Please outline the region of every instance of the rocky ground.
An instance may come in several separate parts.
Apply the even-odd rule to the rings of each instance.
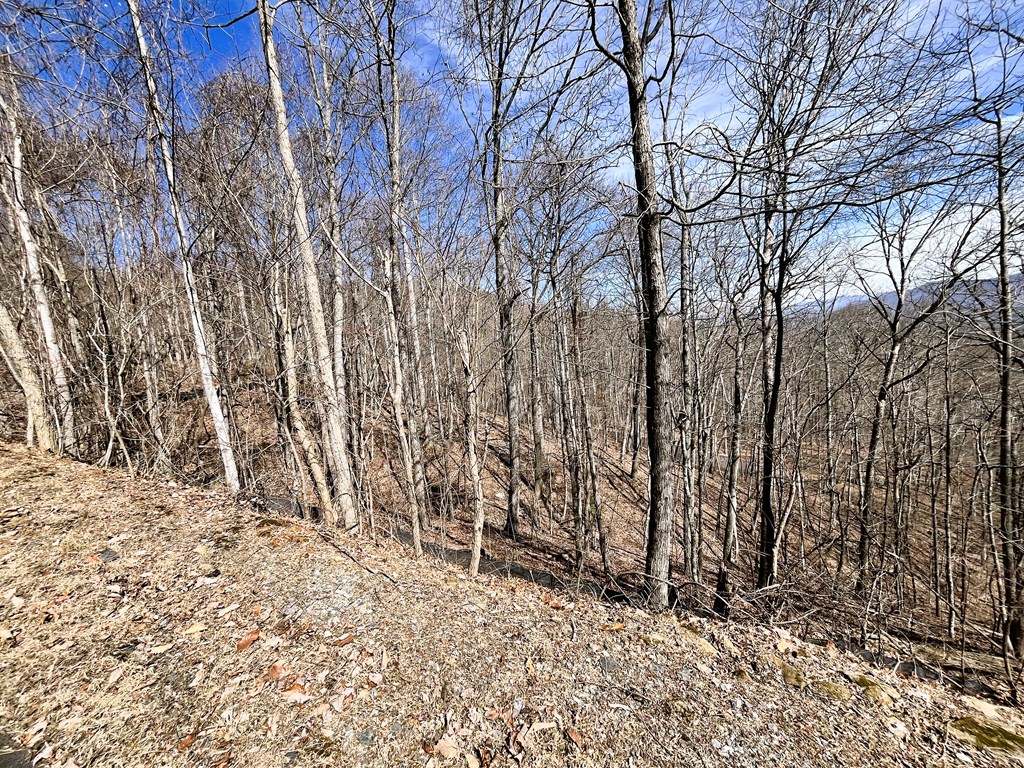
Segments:
[[[463,569],[428,558],[416,562],[399,542],[372,544],[251,509],[218,492],[145,481],[0,443],[0,766],[470,766],[920,766],[1009,764],[1023,755],[1019,711],[865,664],[831,645],[808,644],[780,629],[734,625],[686,616],[657,615],[513,578],[468,579]]]

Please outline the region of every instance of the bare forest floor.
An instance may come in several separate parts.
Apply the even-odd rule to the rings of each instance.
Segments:
[[[399,542],[371,543],[251,509],[216,491],[131,479],[126,474],[61,460],[10,444],[0,444],[0,765],[9,766],[435,766],[887,766],[1004,765],[1015,759],[995,745],[1023,754],[1012,730],[1024,723],[1019,711],[958,694],[946,687],[873,667],[831,645],[807,644],[781,630],[652,613],[520,579],[486,576],[471,582],[463,568],[428,557],[416,562]]]

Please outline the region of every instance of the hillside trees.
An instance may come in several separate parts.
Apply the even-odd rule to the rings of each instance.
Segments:
[[[652,604],[701,606],[731,617],[798,614],[848,627],[853,639],[894,632],[936,632],[1013,656],[1021,647],[1021,395],[1019,54],[1013,19],[977,13],[964,20],[894,0],[877,6],[834,0],[751,3],[738,14],[711,3],[467,2],[449,16],[407,0],[258,2],[251,13],[205,17],[197,4],[169,16],[160,2],[55,10],[47,3],[3,5],[4,69],[0,214],[0,425],[4,434],[133,472],[237,487],[248,498],[280,500],[362,535],[398,535],[416,551],[464,551],[474,572],[504,560],[645,594]]]

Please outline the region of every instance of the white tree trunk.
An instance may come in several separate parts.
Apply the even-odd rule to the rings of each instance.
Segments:
[[[457,344],[462,361],[466,401],[464,416],[465,422],[467,456],[474,503],[473,534],[469,572],[472,577],[478,576],[482,550],[482,537],[485,518],[485,508],[478,450],[477,424],[479,410],[477,388],[477,380],[468,338],[466,332],[460,329],[457,335]]]
[[[331,345],[329,341],[316,261],[313,251],[303,182],[294,160],[276,50],[273,38],[273,15],[267,0],[258,0],[257,6],[272,106],[275,117],[277,144],[283,168],[290,188],[293,219],[305,287],[314,355],[327,405],[326,414],[330,450],[338,494],[337,505],[343,526],[347,529],[355,527],[358,521],[355,488],[345,437],[345,422],[347,415],[344,411],[335,376]],[[324,515],[335,516],[334,510],[326,510]]]
[[[25,397],[28,420],[26,439],[29,445],[35,444],[43,450],[52,451],[57,448],[57,441],[54,435],[46,405],[43,384],[28,349],[18,334],[13,319],[5,305],[0,304],[0,346]]]
[[[59,445],[52,446],[62,451],[75,445],[75,419],[70,387],[63,356],[59,345],[41,269],[38,246],[31,228],[31,221],[27,208],[23,182],[23,170],[20,127],[12,104],[0,96],[0,107],[5,115],[7,127],[10,132],[11,150],[8,160],[11,186],[3,185],[3,193],[11,212],[25,253],[28,279],[44,343],[47,360],[52,377],[56,396],[57,425],[59,433]]]
[[[151,68],[148,48],[141,20],[138,0],[126,0],[132,20],[147,90],[149,110],[156,134],[153,138],[155,149],[161,158],[168,186],[168,194],[182,261],[186,295],[203,388],[213,424],[224,469],[226,484],[236,494],[240,489],[237,467],[230,437],[230,429],[221,404],[213,374],[210,355],[191,261],[187,252],[191,243],[176,187],[172,149],[169,141],[166,120],[161,107],[156,84]]]
[[[298,403],[298,391],[297,364],[294,338],[287,301],[287,283],[276,265],[273,270],[272,287],[274,309],[281,323],[283,342],[283,355],[285,368],[286,406],[289,418],[294,426],[304,453],[306,463],[310,470],[316,492],[325,513],[333,507],[333,502],[323,465]]]

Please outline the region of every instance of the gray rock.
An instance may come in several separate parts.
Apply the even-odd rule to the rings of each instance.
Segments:
[[[32,753],[27,750],[16,750],[6,751],[0,750],[0,768],[32,768]]]
[[[360,744],[366,746],[372,745],[376,741],[377,735],[375,729],[372,728],[368,728],[359,733],[358,737],[357,737]]]

